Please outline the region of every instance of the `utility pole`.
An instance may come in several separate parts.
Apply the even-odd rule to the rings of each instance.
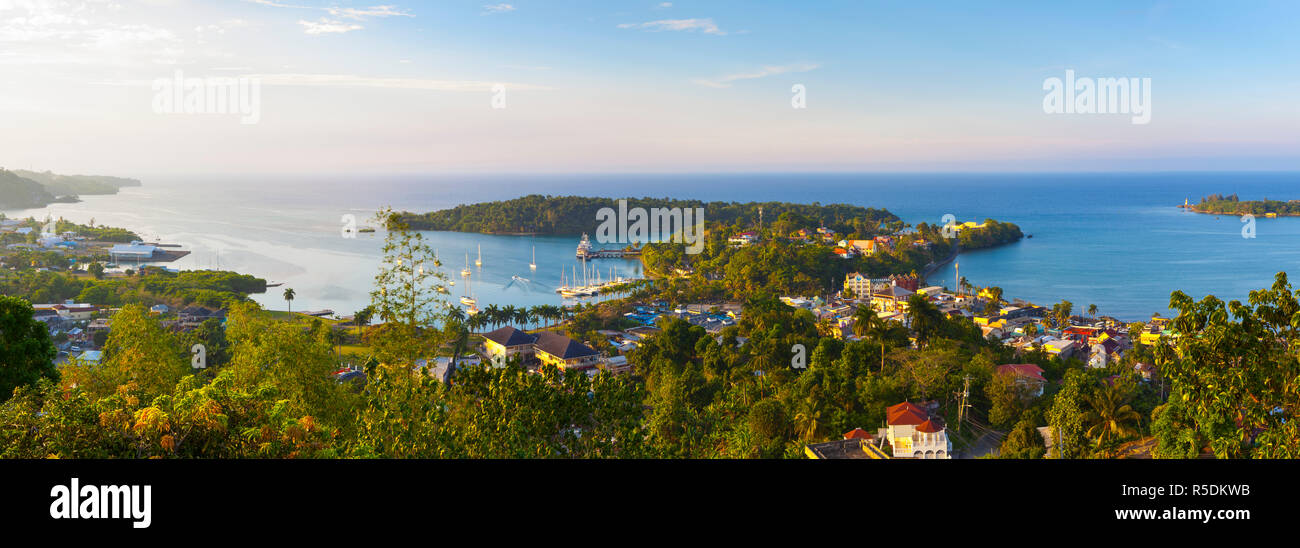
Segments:
[[[964,387],[961,395],[961,402],[958,409],[957,429],[960,434],[963,422],[965,418],[966,410],[969,406],[968,397],[969,399],[969,392],[970,376],[968,374],[964,376]]]

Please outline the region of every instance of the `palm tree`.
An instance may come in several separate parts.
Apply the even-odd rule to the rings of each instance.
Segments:
[[[1096,391],[1093,395],[1083,397],[1091,409],[1084,416],[1085,424],[1089,425],[1086,434],[1095,440],[1097,448],[1105,447],[1108,443],[1137,433],[1136,423],[1142,418],[1133,408],[1122,400],[1122,395],[1111,385]]]
[[[885,362],[885,336],[889,328],[885,320],[881,319],[869,304],[858,308],[854,316],[854,323],[853,330],[855,335],[859,337],[869,337],[877,339],[881,346],[881,370],[882,374]]]
[[[487,318],[487,322],[494,326],[499,325],[501,316],[501,309],[494,303],[484,308],[481,312]]]
[[[1088,311],[1091,318],[1095,319],[1097,310],[1097,306],[1094,304],[1090,304],[1088,307]]]
[[[822,425],[819,420],[822,412],[816,398],[811,394],[803,403],[800,411],[794,418],[799,434],[803,440],[811,440],[817,436],[817,432],[821,429]]]
[[[288,308],[288,310],[291,314],[291,305],[292,301],[296,296],[296,292],[291,288],[286,288],[283,292],[283,297],[286,301]]]
[[[477,331],[481,329],[488,324],[489,319],[485,315],[480,313],[468,317],[466,321],[467,326],[470,330]]]
[[[507,324],[512,323],[518,318],[518,309],[513,305],[507,305],[500,311],[503,322]]]

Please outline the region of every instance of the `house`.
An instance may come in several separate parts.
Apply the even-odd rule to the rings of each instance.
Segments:
[[[1134,368],[1143,379],[1147,381],[1151,381],[1155,375],[1155,368],[1152,364],[1144,363],[1138,363],[1133,366]]]
[[[91,321],[91,323],[87,326],[86,331],[92,336],[96,333],[102,331],[110,331],[111,318],[98,318]]]
[[[170,310],[168,306],[164,304],[159,304],[151,306],[149,310],[151,315],[155,315],[166,314]]]
[[[995,369],[997,375],[1012,375],[1016,384],[1029,387],[1035,397],[1042,397],[1047,380],[1042,376],[1043,370],[1038,366],[1034,364],[1006,364],[997,366]]]
[[[1088,367],[1101,368],[1105,368],[1108,364],[1121,358],[1122,354],[1119,343],[1114,338],[1106,338],[1091,346],[1091,353],[1088,363]]]
[[[199,306],[190,306],[183,309],[179,312],[179,320],[183,326],[193,327],[209,319],[225,317],[221,311],[216,311]]]
[[[542,363],[554,365],[562,371],[590,369],[597,366],[600,361],[600,353],[593,349],[560,333],[544,331],[537,335],[535,346],[535,355]]]
[[[730,244],[741,247],[749,245],[757,241],[758,237],[758,233],[752,232],[744,232],[736,234],[730,237],[728,241]]]
[[[616,374],[624,374],[632,372],[632,367],[625,356],[614,356],[605,361],[603,368],[606,371]]]
[[[859,254],[866,255],[871,255],[875,253],[876,249],[876,242],[873,240],[846,240],[841,242],[842,246],[856,250]]]
[[[69,303],[67,304],[57,304],[52,307],[60,317],[66,320],[70,320],[77,321],[90,319],[98,310],[97,306],[86,304]]]
[[[875,291],[871,295],[871,303],[874,308],[879,311],[892,312],[905,312],[907,308],[907,301],[914,293],[914,291],[895,285],[891,285],[887,288]]]
[[[887,408],[887,428],[883,430],[893,450],[892,457],[897,458],[932,459],[951,459],[951,442],[946,435],[946,429],[941,419],[932,415],[927,409],[906,401]]]
[[[76,359],[86,364],[98,364],[102,358],[102,351],[84,351]]]
[[[506,326],[488,333],[484,335],[484,354],[493,357],[504,354],[507,360],[517,359],[521,363],[531,363],[535,358],[534,343],[538,340],[536,336],[510,326]]]
[[[891,284],[908,290],[914,292],[918,291],[920,282],[918,278],[909,274],[910,275],[891,275],[889,279]]]
[[[1064,360],[1073,356],[1078,346],[1075,342],[1064,339],[1047,338],[1040,343],[1043,349],[1050,354],[1055,355]]]

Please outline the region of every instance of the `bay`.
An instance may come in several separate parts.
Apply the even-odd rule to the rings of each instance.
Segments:
[[[380,207],[422,212],[468,203],[507,199],[529,194],[692,198],[705,200],[844,203],[888,209],[908,222],[940,224],[945,213],[964,221],[991,218],[1015,223],[1034,237],[996,249],[963,253],[957,261],[961,274],[977,286],[1002,286],[1006,296],[1046,305],[1068,299],[1078,312],[1095,303],[1100,313],[1128,320],[1145,319],[1155,312],[1167,315],[1170,291],[1181,289],[1197,299],[1211,293],[1225,299],[1245,299],[1250,290],[1270,286],[1275,272],[1300,268],[1300,218],[1256,219],[1255,238],[1243,238],[1240,218],[1186,213],[1175,206],[1211,193],[1236,193],[1243,199],[1300,199],[1300,174],[1259,172],[1195,173],[975,174],[630,174],[337,177],[157,177],[112,196],[85,196],[80,203],[4,212],[8,217],[50,216],[133,229],[148,239],[184,245],[192,254],[169,265],[180,269],[219,268],[253,274],[295,289],[294,310],[331,309],[346,315],[366,305],[383,243],[376,233],[342,238],[342,216],[352,214],[364,224]],[[580,265],[573,256],[579,235],[513,236],[428,232],[424,234],[443,259],[446,274],[457,282],[453,297],[466,292],[461,273],[467,252],[474,274],[469,285],[481,308],[489,304],[525,306],[561,303],[554,289]],[[606,278],[612,266],[623,277],[643,275],[636,261],[602,260],[591,263]],[[269,308],[284,309],[278,287],[254,298]],[[930,281],[954,287],[956,273],[952,264],[934,273]],[[530,251],[536,246],[538,271],[529,271]],[[472,267],[481,244],[483,268]]]

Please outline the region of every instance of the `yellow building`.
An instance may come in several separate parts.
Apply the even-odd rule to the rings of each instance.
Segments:
[[[545,331],[538,334],[534,346],[536,358],[544,364],[552,364],[562,371],[590,369],[597,366],[600,361],[600,353],[585,345],[566,336],[553,332]]]

